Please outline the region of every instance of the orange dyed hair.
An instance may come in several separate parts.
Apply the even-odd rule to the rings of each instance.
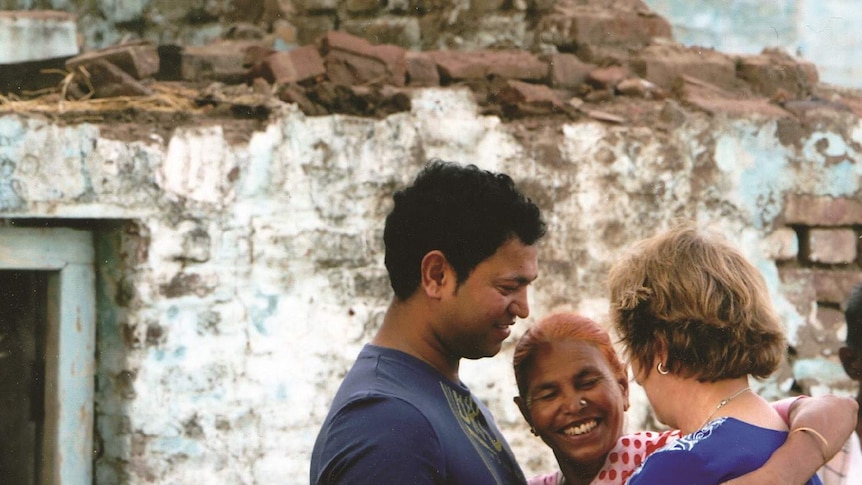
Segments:
[[[516,381],[521,398],[526,400],[526,396],[529,385],[527,381],[527,375],[532,366],[535,355],[539,352],[542,345],[562,341],[578,341],[590,344],[599,349],[617,379],[627,382],[627,374],[625,365],[621,362],[613,346],[607,331],[601,327],[593,320],[575,313],[565,312],[552,314],[544,318],[527,330],[517,343],[514,353],[513,364]]]

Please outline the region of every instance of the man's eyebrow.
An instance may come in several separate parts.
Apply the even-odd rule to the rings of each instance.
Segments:
[[[537,278],[529,278],[522,275],[505,275],[497,279],[499,280],[510,281],[518,283],[520,285],[528,285]]]

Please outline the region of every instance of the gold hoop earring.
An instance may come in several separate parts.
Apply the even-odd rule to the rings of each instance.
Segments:
[[[659,374],[664,375],[665,375],[669,374],[669,370],[665,368],[663,362],[659,362],[657,366],[657,370]]]

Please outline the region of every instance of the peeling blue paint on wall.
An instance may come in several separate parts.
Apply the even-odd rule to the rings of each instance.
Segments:
[[[859,190],[862,176],[862,166],[852,160],[859,160],[862,156],[850,147],[840,134],[825,132],[815,132],[804,144],[802,150],[803,163],[809,163],[818,165],[822,167],[821,175],[813,188],[814,194],[841,197],[851,196]],[[827,163],[827,157],[835,158],[844,157],[844,161]]]
[[[273,315],[278,305],[279,296],[271,295],[257,294],[255,299],[249,311],[251,321],[257,331],[262,335],[268,335],[269,331],[266,326],[266,319]]]
[[[14,172],[16,167],[20,149],[20,143],[25,133],[23,125],[18,119],[9,117],[0,117],[0,210],[17,209],[23,205],[23,201],[16,191],[15,186]]]
[[[148,450],[152,452],[162,452],[169,455],[182,454],[192,457],[201,455],[203,450],[199,440],[189,439],[179,436],[173,437],[151,437],[148,443]]]
[[[795,184],[786,165],[790,155],[789,150],[774,137],[774,124],[770,123],[762,126],[747,124],[734,124],[735,131],[718,137],[716,141],[715,158],[718,167],[723,171],[736,176],[741,207],[751,216],[752,223],[759,229],[769,225],[780,213],[783,207],[783,193]]]

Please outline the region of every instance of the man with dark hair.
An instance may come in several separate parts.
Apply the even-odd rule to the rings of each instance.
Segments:
[[[862,405],[862,282],[852,290],[844,311],[847,332],[845,341],[846,345],[839,349],[839,357],[848,376],[860,384],[856,400]],[[862,483],[862,451],[860,451],[860,437],[862,437],[862,419],[858,419],[856,430],[845,444],[842,450],[820,470],[819,474],[825,485],[849,485]],[[862,407],[858,417],[862,418]]]
[[[538,207],[518,190],[509,176],[436,160],[425,166],[412,185],[394,194],[394,207],[386,220],[384,234],[386,266],[395,295],[376,336],[363,349],[339,389],[312,451],[311,484],[520,484],[526,481],[509,447],[488,410],[459,379],[459,360],[489,357],[498,353],[516,319],[528,317],[527,287],[537,276],[537,241],[546,233]]]

